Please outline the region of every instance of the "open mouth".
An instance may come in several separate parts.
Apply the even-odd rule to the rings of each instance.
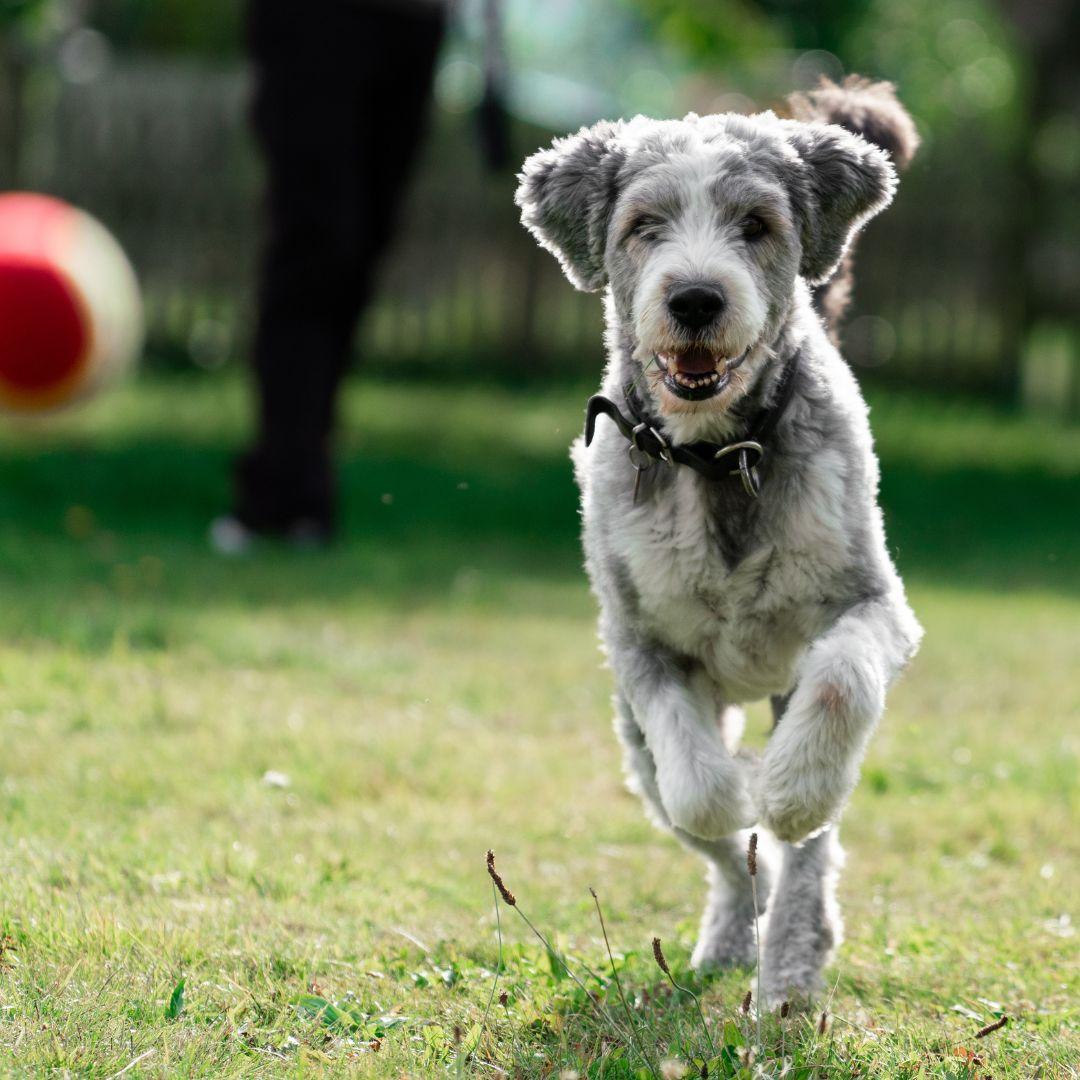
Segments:
[[[730,382],[732,372],[743,363],[749,352],[749,348],[735,358],[726,357],[703,346],[693,346],[684,350],[656,355],[657,364],[662,373],[665,388],[677,397],[691,401],[706,400],[721,392]]]

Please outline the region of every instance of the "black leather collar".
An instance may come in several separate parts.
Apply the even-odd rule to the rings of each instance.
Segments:
[[[630,444],[628,451],[631,462],[639,475],[659,462],[685,465],[712,482],[725,482],[738,475],[746,493],[756,499],[760,493],[761,483],[757,468],[766,456],[768,443],[793,396],[801,349],[796,349],[786,362],[770,403],[760,409],[749,424],[744,438],[728,444],[719,444],[703,440],[679,445],[671,445],[661,433],[660,427],[635,400],[632,387],[623,392],[630,418],[623,414],[615,403],[603,395],[593,395],[586,404],[585,446],[592,442],[597,416],[604,415],[610,417],[622,435]],[[735,456],[733,469],[731,454]]]

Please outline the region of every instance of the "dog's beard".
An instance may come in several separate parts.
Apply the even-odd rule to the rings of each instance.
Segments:
[[[735,356],[727,356],[709,346],[695,344],[687,348],[655,353],[655,364],[663,390],[682,401],[695,402],[706,402],[722,395],[749,355],[750,347]]]
[[[643,281],[633,319],[634,359],[647,380],[657,408],[663,413],[723,412],[747,390],[747,373],[764,337],[767,319],[765,306],[746,275],[728,274],[719,285],[732,300],[717,323],[698,333],[689,332],[674,322],[667,309],[667,280]]]
[[[654,404],[662,415],[677,415],[711,417],[722,417],[749,391],[764,351],[759,347],[752,346],[733,361],[721,360],[710,376],[700,377],[692,388],[684,388],[683,381],[670,361],[665,365],[658,356],[644,369],[644,377]]]
[[[723,413],[745,394],[753,380],[752,376],[765,351],[756,340],[732,355],[732,350],[716,347],[713,343],[667,344],[659,350],[639,342],[633,353],[636,371],[635,382],[645,386],[660,414],[712,414]]]

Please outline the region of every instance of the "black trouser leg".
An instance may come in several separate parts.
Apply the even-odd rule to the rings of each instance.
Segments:
[[[318,0],[302,8],[292,0],[254,0],[250,8],[250,42],[257,82],[253,121],[267,167],[269,233],[262,264],[252,362],[258,401],[256,446],[238,463],[236,513],[251,527],[274,532],[306,517],[329,527],[335,514],[330,445],[337,392],[346,369],[356,320],[369,296],[375,264],[389,237],[419,141],[442,24],[441,14],[365,5],[354,0]]]

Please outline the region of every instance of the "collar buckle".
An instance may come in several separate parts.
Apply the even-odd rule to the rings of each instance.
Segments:
[[[643,421],[633,427],[630,436],[630,460],[639,471],[650,468],[657,460],[669,465],[674,463],[666,440],[654,427]],[[651,437],[653,446],[643,445],[644,436]]]
[[[744,489],[748,496],[755,499],[759,497],[761,489],[761,483],[757,468],[764,456],[764,449],[759,442],[752,440],[744,440],[720,448],[714,455],[714,460],[718,460],[730,453],[738,452],[738,467],[730,471],[729,475],[739,475]],[[748,459],[751,452],[757,455],[752,462]]]
[[[640,422],[630,430],[630,444],[627,449],[630,462],[635,471],[635,477],[633,493],[633,504],[636,506],[638,500],[642,473],[652,468],[658,460],[670,466],[674,463],[667,443],[657,430],[645,422]],[[652,439],[652,447],[643,445],[643,439]]]

